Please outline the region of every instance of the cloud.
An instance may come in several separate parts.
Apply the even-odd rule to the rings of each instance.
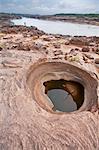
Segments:
[[[3,12],[10,12],[23,13],[40,14],[47,14],[64,13],[92,13],[99,12],[99,0],[0,0],[0,11]]]
[[[61,0],[58,5],[58,6],[61,10],[63,7],[63,10],[67,11],[71,10],[71,12],[78,13],[82,12],[80,13],[85,13],[94,12],[96,10],[97,4],[96,6],[95,1],[91,0],[85,0],[87,1],[83,0]]]

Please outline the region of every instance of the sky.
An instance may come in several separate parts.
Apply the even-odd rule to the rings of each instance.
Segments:
[[[48,15],[52,14],[63,13],[99,13],[99,0],[0,0],[0,12],[17,13],[34,14]]]

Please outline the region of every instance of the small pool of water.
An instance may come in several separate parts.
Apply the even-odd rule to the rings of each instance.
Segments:
[[[54,111],[71,112],[78,110],[82,105],[84,101],[84,88],[80,83],[72,81],[67,81],[63,79],[59,79],[61,80],[51,80],[43,83],[43,84],[45,87],[45,93],[49,98],[53,104],[55,106],[52,108],[53,110]]]
[[[69,93],[62,89],[51,89],[53,90],[49,90],[47,94],[50,99],[54,105],[53,110],[55,111],[70,112],[78,110],[77,109],[77,105],[74,101],[72,97]]]

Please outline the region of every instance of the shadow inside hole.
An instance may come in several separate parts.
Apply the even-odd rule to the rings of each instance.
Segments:
[[[82,105],[84,101],[84,88],[80,83],[73,81],[68,81],[61,79],[59,80],[53,80],[45,82],[43,84],[45,87],[45,92],[52,102],[54,106],[52,109],[55,111],[70,112],[78,110]]]

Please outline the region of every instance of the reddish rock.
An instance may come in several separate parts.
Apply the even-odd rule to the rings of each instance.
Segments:
[[[28,27],[20,25],[16,25],[18,26],[6,26],[1,29],[2,34],[3,33],[10,34],[14,33],[15,34],[20,33],[24,33],[25,38],[27,35],[27,34],[31,36],[37,35],[35,36],[39,35],[43,35],[45,33],[43,31],[39,30],[35,27]]]
[[[84,54],[84,56],[85,56],[89,59],[93,60],[95,58],[91,55],[89,54]]]
[[[77,52],[75,52],[75,49],[71,49],[69,53],[70,54],[74,55],[75,57],[77,54]]]
[[[96,64],[99,64],[99,58],[96,58],[95,61]]]
[[[85,39],[87,38],[81,37],[73,37],[72,39],[71,37],[70,44],[81,46],[88,46],[89,44],[89,42]]]
[[[90,50],[90,48],[88,47],[83,47],[82,50],[82,52],[89,52]]]
[[[96,46],[92,48],[92,51],[97,54],[99,54],[99,47],[96,47]]]
[[[47,37],[44,37],[43,40],[48,42],[52,40],[51,39]]]
[[[58,49],[61,48],[61,44],[59,43],[54,43],[53,46]]]
[[[0,45],[0,51],[3,49]]]
[[[75,48],[75,51],[80,51],[80,49],[79,48]]]
[[[98,54],[99,54],[99,47],[98,49],[97,47],[95,52]]]
[[[67,42],[66,40],[64,44],[66,45],[70,45],[68,44],[70,43],[68,39]]]

